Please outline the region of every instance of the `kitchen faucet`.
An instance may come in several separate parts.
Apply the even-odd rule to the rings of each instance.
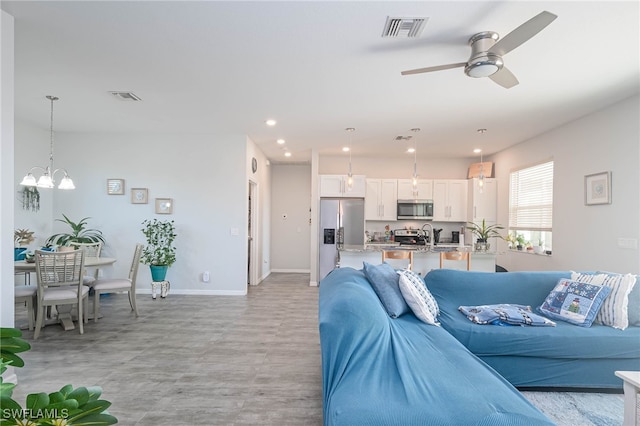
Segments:
[[[430,229],[429,240],[429,247],[430,245],[429,251],[433,251],[434,241],[434,237],[433,226],[429,223],[425,223],[422,227],[423,238],[424,236],[426,239],[425,228],[427,225]],[[425,244],[426,246],[426,242],[425,240]]]

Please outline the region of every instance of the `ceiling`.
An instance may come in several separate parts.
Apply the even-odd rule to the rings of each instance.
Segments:
[[[15,17],[15,118],[45,129],[49,128],[49,94],[61,98],[55,105],[55,130],[59,132],[127,132],[247,134],[272,162],[308,162],[313,148],[323,155],[344,155],[340,148],[351,144],[353,156],[393,157],[406,155],[406,148],[415,142],[419,156],[444,158],[471,157],[473,148],[480,147],[487,156],[639,92],[639,3],[635,1],[525,1],[312,2],[132,1],[1,1],[2,9]],[[402,70],[466,61],[470,53],[468,37],[480,31],[494,31],[503,36],[545,9],[559,17],[539,34],[505,56],[505,64],[521,83],[508,90],[486,78],[472,79],[460,68],[419,75],[400,76]],[[419,38],[381,38],[386,17],[428,17],[423,33]],[[143,100],[139,102],[120,101],[108,92],[131,91]],[[394,141],[397,136],[415,135],[414,141]],[[276,127],[266,126],[266,119],[277,119]]]

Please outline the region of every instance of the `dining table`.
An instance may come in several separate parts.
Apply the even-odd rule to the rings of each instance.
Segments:
[[[73,319],[71,309],[71,305],[63,305],[57,308],[58,313],[57,317],[52,323],[59,322],[65,331],[74,329]],[[84,262],[85,267],[99,267],[111,265],[117,261],[117,258],[107,257],[85,257]],[[35,262],[28,262],[25,260],[14,261],[14,268],[15,272],[34,273],[36,272],[36,267]],[[45,324],[50,324],[51,322],[45,322]]]

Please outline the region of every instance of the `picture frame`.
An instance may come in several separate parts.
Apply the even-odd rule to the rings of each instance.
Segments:
[[[587,175],[584,178],[585,205],[592,205],[611,204],[612,200],[611,195],[611,172],[608,171]]]
[[[123,179],[107,179],[107,194],[110,195],[124,195],[125,191],[125,180]]]
[[[156,198],[155,201],[155,213],[158,214],[172,214],[173,210],[173,199],[169,198]]]
[[[148,189],[146,188],[132,188],[131,191],[131,203],[134,204],[147,204],[148,202]]]

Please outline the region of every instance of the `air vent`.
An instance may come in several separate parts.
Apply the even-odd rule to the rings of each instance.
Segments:
[[[117,98],[124,101],[140,101],[143,100],[132,92],[125,92],[111,91],[110,93]]]
[[[404,38],[412,38],[419,37],[424,29],[428,18],[409,18],[387,17],[384,29],[381,37]]]
[[[395,141],[406,141],[411,140],[413,136],[409,135],[407,136],[399,135],[394,138]]]

